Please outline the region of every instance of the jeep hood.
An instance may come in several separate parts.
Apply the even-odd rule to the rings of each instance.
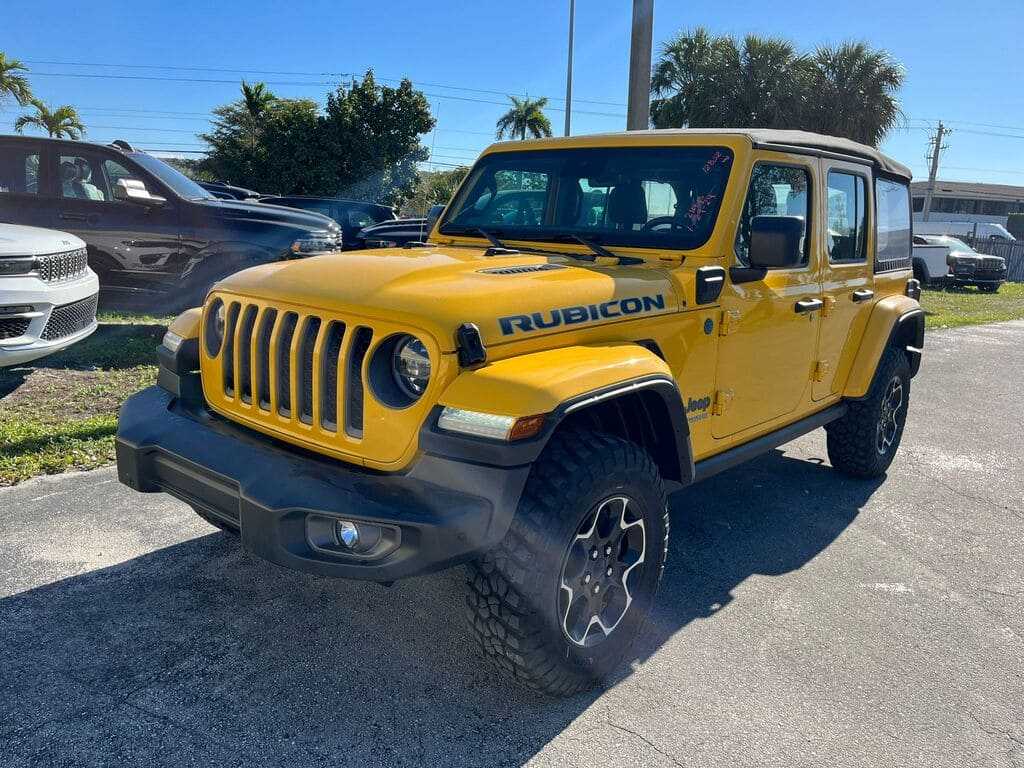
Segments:
[[[217,283],[216,291],[303,306],[332,313],[389,321],[429,332],[445,352],[455,350],[455,331],[463,322],[477,325],[487,345],[678,310],[678,302],[666,272],[654,265],[596,265],[570,258],[517,254],[487,257],[483,248],[435,246],[410,249],[375,249],[323,255],[301,260],[277,262],[245,270]]]

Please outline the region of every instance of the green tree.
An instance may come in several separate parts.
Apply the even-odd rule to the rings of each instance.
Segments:
[[[878,145],[888,133],[900,123],[903,117],[896,95],[903,84],[905,74],[903,68],[885,51],[872,49],[863,43],[849,41],[834,48],[820,47],[814,55],[810,72],[809,91],[805,121],[811,131],[842,136],[874,146]]]
[[[404,209],[408,214],[424,215],[429,211],[430,207],[436,204],[447,204],[455,193],[459,185],[465,177],[469,170],[468,166],[461,166],[455,169],[439,171],[430,171],[422,173],[412,195],[406,203]]]
[[[75,108],[69,105],[64,105],[52,110],[40,100],[34,98],[29,102],[35,110],[35,114],[22,115],[17,118],[14,124],[15,131],[21,134],[26,126],[34,126],[47,132],[50,137],[61,138],[79,139],[85,131],[85,126],[81,121]]]
[[[527,98],[521,100],[511,95],[512,108],[497,120],[496,127],[496,138],[500,140],[506,138],[525,140],[528,132],[533,138],[547,137],[552,135],[552,130],[550,122],[543,111],[549,101],[546,97],[534,100]]]
[[[21,73],[29,71],[22,62],[16,59],[7,58],[4,53],[0,51],[0,104],[6,96],[12,97],[19,105],[24,106],[30,103],[32,98],[31,89],[27,78]]]
[[[264,89],[243,96],[239,101],[217,108],[213,131],[201,136],[212,148],[202,167],[217,178],[266,192],[353,197],[396,205],[410,196],[417,180],[417,164],[427,158],[427,151],[419,144],[419,137],[433,128],[434,122],[425,97],[406,79],[396,88],[377,85],[371,71],[360,82],[355,80],[329,94],[323,114],[314,101],[279,99]]]
[[[799,53],[789,41],[748,35],[740,42],[730,36],[714,36],[702,28],[679,34],[663,46],[652,76],[652,122],[656,128],[685,127],[704,128],[727,127],[755,127],[801,129],[842,136],[876,146],[898,122],[900,113],[896,95],[903,82],[903,71],[885,51],[876,51],[861,43],[845,43],[835,48],[823,47],[810,55]]]

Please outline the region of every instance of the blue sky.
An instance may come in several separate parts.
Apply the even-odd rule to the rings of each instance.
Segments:
[[[200,149],[196,134],[212,107],[236,98],[239,77],[267,80],[277,95],[323,99],[332,81],[372,67],[380,78],[410,77],[429,97],[439,124],[436,133],[423,138],[438,163],[469,162],[491,139],[507,93],[551,96],[553,109],[564,107],[567,0],[519,0],[515,2],[382,2],[246,0],[147,3],[98,0],[72,6],[68,2],[5,0],[0,29],[0,50],[30,63],[33,88],[46,102],[78,105],[94,141],[122,137],[150,149]],[[908,72],[901,97],[909,128],[892,134],[883,148],[912,168],[916,177],[925,177],[928,128],[941,118],[955,131],[948,139],[940,179],[1024,184],[1024,91],[1022,87],[1024,4],[1021,0],[861,0],[856,3],[798,0],[705,2],[655,0],[655,49],[676,30],[703,25],[718,33],[782,35],[804,48],[856,38],[889,50]],[[573,133],[621,130],[624,124],[631,4],[630,0],[577,0]],[[0,114],[0,132],[9,132],[16,113],[9,102]],[[560,133],[564,112],[551,110],[552,122]]]

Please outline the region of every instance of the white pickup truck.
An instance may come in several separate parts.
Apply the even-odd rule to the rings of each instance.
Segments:
[[[76,236],[60,231],[0,223],[0,368],[31,361],[65,348],[91,334],[96,328],[96,312],[99,286],[97,276],[88,266],[86,244]]]
[[[946,235],[915,234],[913,238],[913,273],[923,286],[950,285],[965,286],[972,285],[984,292],[996,293],[1006,278],[1007,270],[1006,260],[1001,257],[978,253],[960,239]]]

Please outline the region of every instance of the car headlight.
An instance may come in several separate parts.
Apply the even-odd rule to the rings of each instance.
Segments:
[[[29,256],[28,258],[0,258],[0,276],[10,275],[27,274],[33,272],[35,268],[35,260]]]
[[[221,299],[217,298],[206,312],[205,334],[204,332],[206,350],[209,357],[216,357],[219,353],[224,339],[226,315],[226,307]]]
[[[395,381],[403,392],[414,400],[419,398],[427,387],[431,374],[431,363],[428,351],[423,342],[413,336],[405,336],[395,347],[392,360],[392,372]]]

